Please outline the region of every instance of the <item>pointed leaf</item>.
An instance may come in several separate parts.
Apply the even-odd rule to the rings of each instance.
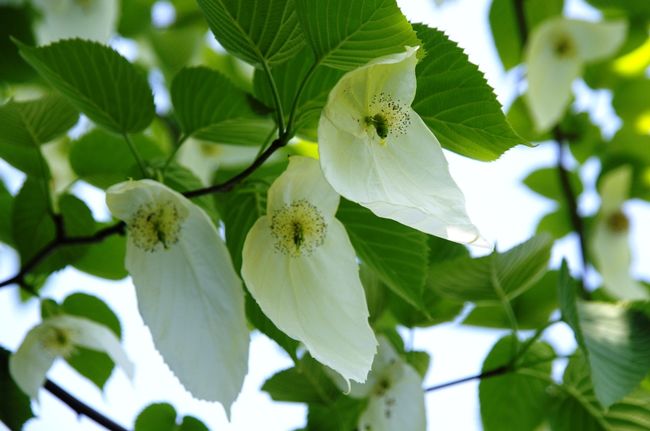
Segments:
[[[130,133],[137,132],[147,127],[154,117],[153,96],[145,78],[135,67],[113,49],[95,42],[78,39],[64,40],[42,47],[31,47],[18,42],[20,52],[24,59],[52,86],[60,92],[79,110],[85,114],[92,120],[112,131],[119,133]]]
[[[13,380],[9,372],[9,362],[10,352],[0,346],[0,424],[4,424],[12,430],[20,430],[27,421],[34,416],[32,412],[29,398],[16,384]]]
[[[262,390],[266,391],[274,401],[299,402],[314,404],[329,404],[340,395],[340,391],[334,384],[329,377],[324,371],[322,366],[309,355],[305,355],[299,362],[296,367],[283,370],[270,377],[262,386]]]
[[[416,307],[421,307],[421,295],[426,277],[428,249],[427,244],[427,235],[391,220],[377,217],[367,209],[349,201],[342,199],[336,216],[345,226],[354,248],[361,261],[369,266],[391,290]]]
[[[265,62],[271,65],[279,64],[289,59],[301,48],[304,43],[296,14],[293,0],[270,0],[252,3],[242,0],[197,0],[216,39],[232,54],[256,66],[260,65]]]
[[[445,296],[462,301],[483,301],[495,303],[505,299],[512,300],[533,286],[535,282],[543,276],[548,264],[552,242],[548,236],[537,236],[503,253],[496,253],[475,259],[464,257],[448,260],[432,267],[429,276],[431,287]]]
[[[418,23],[414,28],[423,44],[426,55],[418,64],[416,69],[417,81],[417,92],[412,106],[439,140],[443,147],[468,157],[480,160],[495,160],[508,149],[516,145],[526,143],[511,128],[507,122],[495,95],[477,66],[469,62],[467,55],[443,33]]]
[[[374,59],[385,55],[403,51],[405,46],[418,46],[419,42],[409,23],[402,14],[394,0],[365,0],[361,3],[344,0],[322,1],[296,0],[296,6],[301,26],[318,62],[327,66],[344,70],[351,70]]]

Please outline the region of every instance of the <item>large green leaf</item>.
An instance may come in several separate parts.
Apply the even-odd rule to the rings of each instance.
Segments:
[[[515,0],[493,0],[489,14],[489,20],[495,45],[505,69],[508,70],[520,63],[522,58],[523,43],[519,20],[516,13]],[[525,30],[529,33],[540,22],[551,17],[562,14],[564,0],[529,0],[521,2],[525,17]]]
[[[93,185],[104,189],[114,184],[131,178],[140,179],[142,174],[126,142],[120,137],[100,129],[94,129],[73,142],[69,156],[71,167],[79,178]],[[135,135],[132,140],[135,147],[142,158],[147,160],[164,155],[159,146],[150,139],[142,135]]]
[[[421,308],[422,289],[426,278],[428,249],[427,244],[427,235],[388,219],[376,217],[370,210],[342,198],[336,217],[344,224],[356,252],[361,261],[370,267],[391,290],[416,307]]]
[[[251,2],[244,0],[197,0],[213,33],[222,46],[232,54],[256,66],[266,63],[270,66],[284,62],[300,50],[304,42],[298,23],[293,0],[271,0]]]
[[[431,287],[445,296],[461,301],[483,302],[484,305],[501,303],[505,300],[512,300],[533,286],[535,282],[541,278],[546,270],[549,258],[552,242],[548,236],[537,236],[503,253],[496,253],[475,259],[464,257],[448,260],[432,267],[430,271],[429,278]]]
[[[131,133],[140,131],[150,124],[154,116],[153,96],[144,75],[113,49],[95,42],[77,39],[59,41],[43,47],[31,47],[18,42],[21,55],[51,85],[65,96],[78,109],[95,122],[117,133]]]
[[[522,431],[535,431],[544,418],[548,396],[546,389],[547,385],[545,381],[526,374],[529,370],[550,378],[551,370],[551,361],[544,361],[554,357],[554,351],[547,343],[535,342],[519,361],[523,364],[532,364],[528,366],[521,366],[516,372],[509,372],[502,375],[481,380],[479,387],[479,393],[481,413],[484,430],[489,431],[502,431],[507,423],[507,429]],[[487,372],[509,364],[512,359],[512,344],[514,340],[512,336],[506,336],[497,342],[483,363],[482,372]]]
[[[557,288],[558,274],[554,271],[549,271],[528,290],[521,295],[513,299],[510,303],[512,310],[517,321],[518,328],[522,330],[530,330],[538,328],[548,322],[551,315],[557,307]],[[463,321],[463,324],[484,327],[509,329],[511,325],[507,311],[500,305],[489,305],[483,306],[477,305]]]
[[[270,119],[261,117],[252,109],[250,96],[232,83],[229,79],[217,71],[202,67],[194,67],[181,70],[174,78],[171,88],[171,96],[175,111],[183,133],[187,136],[193,135],[201,139],[227,144],[261,145],[275,126]]]
[[[592,378],[596,396],[603,406],[608,407],[632,391],[650,371],[650,318],[647,314],[632,307],[605,303],[585,302],[578,302],[578,313],[585,346],[588,352],[588,357],[592,372]]]
[[[9,370],[9,362],[10,352],[0,346],[0,424],[4,424],[12,430],[20,430],[26,421],[33,417],[29,397],[16,385],[11,376]]]
[[[442,32],[417,23],[414,27],[424,46],[425,56],[416,66],[417,84],[417,92],[412,106],[436,136],[443,147],[463,155],[480,160],[494,160],[511,147],[525,142],[512,129],[507,122],[495,95],[477,66],[469,62],[467,55]]]
[[[297,364],[296,367],[283,370],[275,374],[266,381],[262,387],[271,397],[274,401],[300,402],[312,404],[329,404],[341,395],[341,391],[335,386],[329,377],[324,371],[322,366],[309,355],[305,355]]]
[[[569,362],[564,374],[563,383],[556,392],[549,410],[549,421],[552,431],[645,431],[650,429],[650,392],[641,389],[634,391],[617,403],[612,405],[605,413],[595,396],[590,377],[588,364],[582,355],[578,355]]]
[[[102,240],[101,242],[89,245],[86,253],[72,264],[77,269],[98,277],[113,280],[120,280],[129,275],[124,266],[126,245],[126,236],[113,235]],[[97,227],[103,228],[108,226],[108,223]]]
[[[0,107],[0,156],[15,167],[33,177],[49,177],[49,170],[39,149],[39,145],[50,141],[64,133],[74,125],[78,118],[78,114],[70,104],[61,96],[52,95],[25,102],[10,102]]]
[[[306,136],[313,141],[317,140],[316,131],[321,111],[326,102],[330,91],[342,75],[342,71],[319,65],[313,72],[312,76],[307,82],[296,105],[296,111],[293,128],[295,132]],[[314,63],[313,54],[306,46],[302,51],[287,62],[273,69],[272,75],[277,86],[281,103],[285,110],[285,116],[289,115],[289,109],[292,105],[299,89]],[[266,74],[258,70],[254,74],[254,94],[269,107],[274,106],[272,90]]]
[[[405,46],[418,46],[419,42],[409,23],[403,15],[394,0],[364,0],[355,2],[347,0],[315,1],[309,0],[296,0],[296,6],[301,26],[318,62],[327,66],[344,70],[351,70],[380,56],[403,51]]]
[[[2,66],[0,69],[0,82],[7,81],[26,81],[32,79],[35,75],[34,71],[29,66],[20,56],[16,45],[12,43],[11,37],[18,38],[28,43],[34,43],[34,37],[32,27],[33,11],[31,5],[24,2],[14,2],[14,4],[3,2],[0,6],[0,58],[2,58]]]
[[[540,168],[530,173],[522,182],[536,193],[545,197],[562,202],[566,199],[561,182],[558,169],[549,167],[550,168]],[[574,172],[570,170],[569,175],[570,185],[575,196],[579,196],[583,191],[583,186],[579,176]]]
[[[306,430],[311,431],[352,430],[356,430],[361,413],[365,410],[367,403],[367,399],[356,399],[349,397],[340,397],[335,401],[329,405],[317,404],[310,404],[307,417],[307,426]]]
[[[97,297],[81,293],[75,293],[65,298],[61,306],[63,313],[86,318],[96,322],[109,328],[118,338],[121,337],[121,326],[117,317],[107,304]],[[110,376],[115,364],[106,353],[94,350],[78,347],[72,355],[65,360],[82,375],[86,377],[94,383],[98,388],[102,389]]]

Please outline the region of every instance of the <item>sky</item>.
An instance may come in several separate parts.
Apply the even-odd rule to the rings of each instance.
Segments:
[[[298,428],[304,424],[306,410],[302,405],[274,402],[258,388],[276,371],[292,366],[291,360],[271,341],[259,333],[252,336],[249,370],[242,393],[232,409],[232,419],[229,423],[221,405],[194,400],[178,383],[155,350],[150,336],[137,311],[134,289],[129,279],[118,282],[99,280],[72,270],[64,270],[53,275],[43,291],[44,296],[60,300],[74,292],[84,292],[99,296],[117,313],[123,326],[125,350],[136,365],[135,379],[131,383],[119,369],[114,372],[103,394],[60,360],[47,375],[78,397],[128,428],[140,410],[151,402],[171,402],[181,415],[189,414],[199,417],[213,430],[240,431],[255,429],[282,431]],[[534,148],[514,148],[495,162],[481,163],[447,152],[451,172],[465,195],[470,216],[484,236],[495,243],[499,250],[507,249],[533,236],[537,221],[554,206],[551,202],[535,196],[520,183],[532,169],[554,165],[556,156],[553,146],[544,144]],[[425,0],[403,0],[398,2],[409,19],[439,28],[460,45],[485,74],[501,103],[507,106],[514,98],[519,72],[505,74],[498,61],[487,23],[488,0],[451,0],[440,8]],[[424,383],[428,386],[476,374],[491,345],[506,332],[463,327],[454,322],[403,334],[414,349],[425,350],[432,354],[431,366]],[[468,431],[481,430],[478,402],[478,382],[471,382],[425,395],[429,430],[459,429]],[[0,316],[12,325],[0,325],[0,344],[12,350],[16,349],[25,333],[40,320],[35,301],[17,306],[17,288],[0,289]],[[43,419],[31,420],[25,429],[29,431],[51,431],[53,426],[71,431],[103,429],[87,418],[80,418],[49,393],[41,391],[39,404],[33,405]],[[639,225],[635,220],[650,219],[649,205],[631,201],[626,207],[632,221],[631,232],[636,257],[633,272],[650,280],[650,268],[641,268],[639,262],[650,261],[650,249],[641,247],[640,238],[650,237],[650,230]],[[615,120],[606,108],[608,95],[579,91],[576,103],[579,108],[588,108],[595,118],[614,124]],[[594,185],[599,166],[589,162],[581,174],[587,190],[578,203],[585,213],[595,212],[599,205]],[[561,240],[553,252],[552,265],[557,265],[563,256],[567,257],[572,268],[578,268],[574,237]],[[106,219],[108,215],[101,192],[88,186],[77,185],[75,191],[89,200],[95,214]],[[568,353],[574,346],[571,332],[562,325],[555,325],[548,337],[561,353]],[[0,280],[12,275],[18,263],[12,250],[0,243]],[[13,191],[20,187],[21,176],[0,160],[0,175]],[[578,1],[568,1],[567,14],[577,17],[593,18],[594,13]],[[590,283],[598,284],[598,277],[590,273]],[[485,252],[473,249],[474,255]]]

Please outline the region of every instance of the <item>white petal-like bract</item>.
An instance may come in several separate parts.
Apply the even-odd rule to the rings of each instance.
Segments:
[[[451,176],[439,142],[419,116],[410,106],[415,96],[416,84],[415,70],[417,48],[407,47],[405,52],[381,57],[343,76],[329,94],[328,101],[322,112],[318,129],[319,152],[322,170],[327,180],[339,194],[368,208],[378,216],[392,219],[421,231],[457,242],[487,245],[467,216],[464,197]]]
[[[603,59],[614,54],[625,40],[627,25],[622,21],[602,22],[596,23],[566,19],[562,17],[556,17],[548,20],[536,27],[531,34],[526,50],[526,59],[528,86],[526,97],[536,129],[540,132],[548,130],[561,119],[571,99],[571,88],[573,81],[581,75],[583,63]]]
[[[369,315],[363,287],[360,282],[356,255],[343,226],[334,216],[340,198],[323,177],[316,160],[296,155],[290,159],[289,168],[269,188],[267,214],[257,220],[247,236],[243,249],[242,275],[251,294],[266,315],[287,335],[302,342],[314,358],[341,374],[346,380],[365,381],[376,350],[376,339],[367,319]]]
[[[60,315],[46,319],[29,331],[17,351],[10,358],[9,367],[13,380],[30,398],[37,399],[38,391],[45,381],[47,372],[57,357],[66,357],[73,354],[75,347],[79,346],[107,353],[116,364],[132,379],[133,373],[133,365],[126,355],[116,335],[105,326],[88,319],[69,315]]]
[[[141,180],[117,184],[107,191],[107,203],[113,214],[127,223],[128,240],[125,264],[135,285],[139,309],[144,321],[151,331],[154,343],[167,364],[186,389],[196,398],[220,402],[227,412],[239,393],[247,370],[249,336],[245,318],[243,290],[233,267],[230,256],[221,237],[205,212],[178,193],[155,181]]]
[[[39,11],[39,17],[36,21],[34,27],[39,46],[64,38],[78,38],[94,40],[101,43],[107,43],[114,31],[117,22],[119,7],[119,0],[32,0],[32,4]]]

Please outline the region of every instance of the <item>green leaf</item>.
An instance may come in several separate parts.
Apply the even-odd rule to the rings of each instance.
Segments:
[[[427,235],[388,219],[377,217],[370,211],[353,202],[342,199],[336,217],[344,224],[354,248],[361,261],[370,267],[391,290],[416,307],[421,308],[422,291],[426,278],[428,247],[426,242]]]
[[[548,322],[552,313],[557,307],[557,293],[558,273],[554,271],[549,271],[536,283],[528,290],[521,295],[513,299],[510,303],[520,330],[532,330],[542,326]],[[502,305],[489,305],[485,306],[477,305],[464,320],[462,324],[485,327],[511,329],[511,324],[508,316]]]
[[[650,318],[647,314],[632,307],[605,303],[587,302],[578,302],[578,313],[585,346],[589,354],[588,357],[592,372],[592,378],[596,396],[602,405],[606,408],[622,398],[633,390],[650,371]]]
[[[460,244],[437,237],[433,236],[428,236],[427,240],[429,248],[429,263],[432,265],[448,260],[459,257],[469,257],[469,252],[466,247]]]
[[[367,404],[367,400],[354,399],[349,397],[339,397],[335,402],[329,405],[313,404],[309,405],[306,431],[356,430],[360,415],[365,409]]]
[[[464,257],[448,260],[432,267],[429,274],[430,287],[445,296],[460,301],[485,302],[494,304],[500,303],[504,300],[512,300],[532,287],[543,275],[547,268],[552,242],[548,236],[537,236],[503,253],[496,253],[475,259]]]
[[[7,1],[0,8],[0,58],[2,58],[2,66],[0,69],[0,82],[15,81],[21,82],[30,80],[34,78],[35,74],[33,70],[20,56],[16,45],[12,43],[11,37],[15,37],[28,43],[34,43],[34,36],[32,28],[33,11],[31,5],[21,2],[23,7],[18,7],[17,3],[7,5]]]
[[[324,371],[322,366],[309,355],[305,355],[299,362],[296,367],[283,370],[275,374],[264,383],[262,390],[266,391],[274,401],[299,402],[314,404],[329,404],[337,398],[341,393]]]
[[[13,213],[13,197],[7,189],[1,178],[0,181],[0,214],[9,215]],[[8,245],[13,246],[12,223],[11,217],[5,216],[0,219],[0,241]]]
[[[558,208],[548,213],[541,218],[537,226],[536,233],[541,234],[547,233],[551,235],[556,239],[562,238],[573,231],[573,227],[570,220],[569,211],[563,203],[561,203]]]
[[[611,407],[605,413],[597,400],[590,380],[589,367],[583,355],[578,355],[569,362],[564,374],[563,383],[559,388],[560,392],[556,393],[549,411],[549,422],[553,431],[646,431],[650,426],[650,392],[640,389],[633,392]]]
[[[121,36],[133,38],[144,31],[149,30],[151,23],[151,17],[152,13],[151,8],[155,2],[155,0],[130,0],[120,4],[121,8],[117,31],[118,31]]]
[[[574,332],[575,337],[579,345],[584,348],[584,341],[579,322],[579,318],[576,304],[577,298],[577,283],[571,278],[566,260],[563,260],[560,268],[558,280],[558,301],[562,319],[566,323],[571,327]]]
[[[552,139],[550,132],[545,132],[541,134],[537,132],[526,102],[524,100],[523,96],[519,96],[514,101],[509,108],[506,117],[507,121],[516,133],[524,139],[531,142],[544,141]]]
[[[407,351],[405,354],[405,358],[408,363],[416,370],[422,379],[424,379],[428,370],[431,361],[431,357],[427,352],[423,351]]]
[[[644,0],[587,0],[588,3],[595,7],[602,9],[606,12],[622,11],[628,14],[632,18],[637,18],[646,19],[650,17],[650,4]]]
[[[366,0],[361,3],[345,0],[320,1],[296,0],[296,6],[300,22],[306,38],[314,53],[318,63],[338,69],[351,70],[381,56],[403,51],[405,46],[416,46],[420,44],[411,26],[399,9],[395,0]]]
[[[418,23],[414,27],[423,43],[426,55],[416,66],[417,88],[416,96],[412,106],[439,140],[443,147],[465,156],[484,161],[494,160],[511,147],[525,143],[509,126],[493,91],[478,68],[468,60],[467,55],[443,33]]]
[[[495,45],[505,69],[508,70],[520,63],[522,59],[523,42],[516,12],[515,2],[511,0],[493,0],[489,14],[489,20]],[[526,30],[530,33],[539,23],[554,16],[562,14],[564,0],[529,0],[521,3],[524,10]]]
[[[560,181],[560,177],[557,168],[547,168],[542,168],[532,172],[522,182],[536,193],[542,196],[561,202],[565,199],[563,189]],[[569,177],[571,187],[576,196],[579,196],[583,191],[582,183],[578,175],[574,172],[570,170]]]
[[[321,111],[326,102],[330,92],[344,72],[321,65],[316,67],[311,77],[307,82],[296,105],[296,114],[293,127],[295,131],[313,141],[317,140],[317,127]],[[292,105],[299,89],[315,61],[313,54],[307,47],[287,62],[275,68],[271,72],[278,89],[280,101],[285,110],[285,117],[289,115],[288,110]],[[260,70],[256,70],[253,83],[255,95],[269,107],[274,106],[273,95],[267,75]]]
[[[0,150],[0,156],[15,167],[29,175],[36,177],[49,178],[49,170],[40,151],[39,146],[56,138],[63,134],[77,122],[78,114],[70,104],[60,96],[52,95],[25,102],[10,102],[0,107]]]
[[[124,266],[126,246],[126,237],[119,235],[113,235],[104,239],[100,242],[89,245],[85,254],[79,259],[72,264],[77,269],[95,276],[111,280],[120,280],[129,275]],[[109,226],[109,224],[103,224],[98,226],[99,229]]]
[[[272,66],[286,61],[298,52],[304,43],[297,18],[293,0],[270,0],[252,3],[242,0],[197,0],[214,35],[224,48],[234,55],[256,66],[266,63]]]
[[[273,122],[267,118],[259,117],[252,108],[250,95],[238,88],[226,77],[217,71],[202,67],[195,67],[182,69],[174,78],[171,88],[171,96],[177,118],[185,136],[193,135],[200,139],[227,144],[256,145],[262,145],[274,127]]]
[[[136,419],[135,424],[134,431],[176,431],[176,418],[177,414],[175,408],[171,405],[167,403],[156,403],[148,406],[140,413]]]
[[[11,376],[9,370],[9,362],[10,352],[0,346],[0,424],[4,424],[12,430],[20,430],[27,421],[34,416],[32,412],[29,397],[16,385]]]
[[[194,417],[190,416],[184,416],[181,423],[178,427],[177,431],[209,431],[208,427],[204,423],[198,419]]]
[[[168,81],[195,57],[203,44],[205,40],[205,24],[201,22],[193,25],[186,25],[170,28],[158,28],[148,32],[147,36],[156,55],[159,65]]]
[[[97,187],[105,189],[114,184],[131,178],[140,179],[142,174],[132,153],[123,138],[100,129],[95,129],[73,142],[69,156],[72,169],[81,179]],[[142,158],[146,160],[163,156],[161,148],[150,139],[142,135],[136,135],[131,139],[135,147]]]
[[[24,59],[51,85],[65,96],[75,107],[97,123],[117,133],[131,133],[140,131],[150,124],[154,116],[153,96],[145,77],[130,63],[114,50],[98,43],[79,39],[59,41],[43,47],[31,47],[18,42],[20,52]]]
[[[62,304],[62,311],[67,314],[83,317],[92,320],[109,328],[119,339],[121,336],[121,326],[117,317],[109,307],[100,299],[94,296],[81,293],[76,293],[67,297]],[[66,359],[69,364],[82,375],[86,377],[94,383],[99,389],[103,389],[106,382],[110,376],[114,366],[114,363],[106,353],[84,348],[77,347],[72,355]]]
[[[502,431],[507,423],[507,429],[522,431],[535,431],[544,418],[548,397],[546,389],[547,385],[545,381],[527,374],[529,371],[546,376],[550,380],[551,368],[551,361],[543,361],[554,357],[554,352],[550,345],[545,343],[535,342],[519,361],[523,364],[531,363],[531,366],[520,366],[517,371],[486,379],[482,379],[479,385],[479,394],[482,420],[485,431]],[[497,342],[483,363],[482,372],[488,372],[509,364],[512,359],[512,336],[506,336]]]
[[[290,357],[295,361],[297,360],[297,351],[300,345],[298,341],[288,336],[275,325],[263,312],[255,300],[248,291],[246,291],[245,298],[245,310],[248,321],[257,329],[262,333],[277,343],[281,348],[285,350]]]

